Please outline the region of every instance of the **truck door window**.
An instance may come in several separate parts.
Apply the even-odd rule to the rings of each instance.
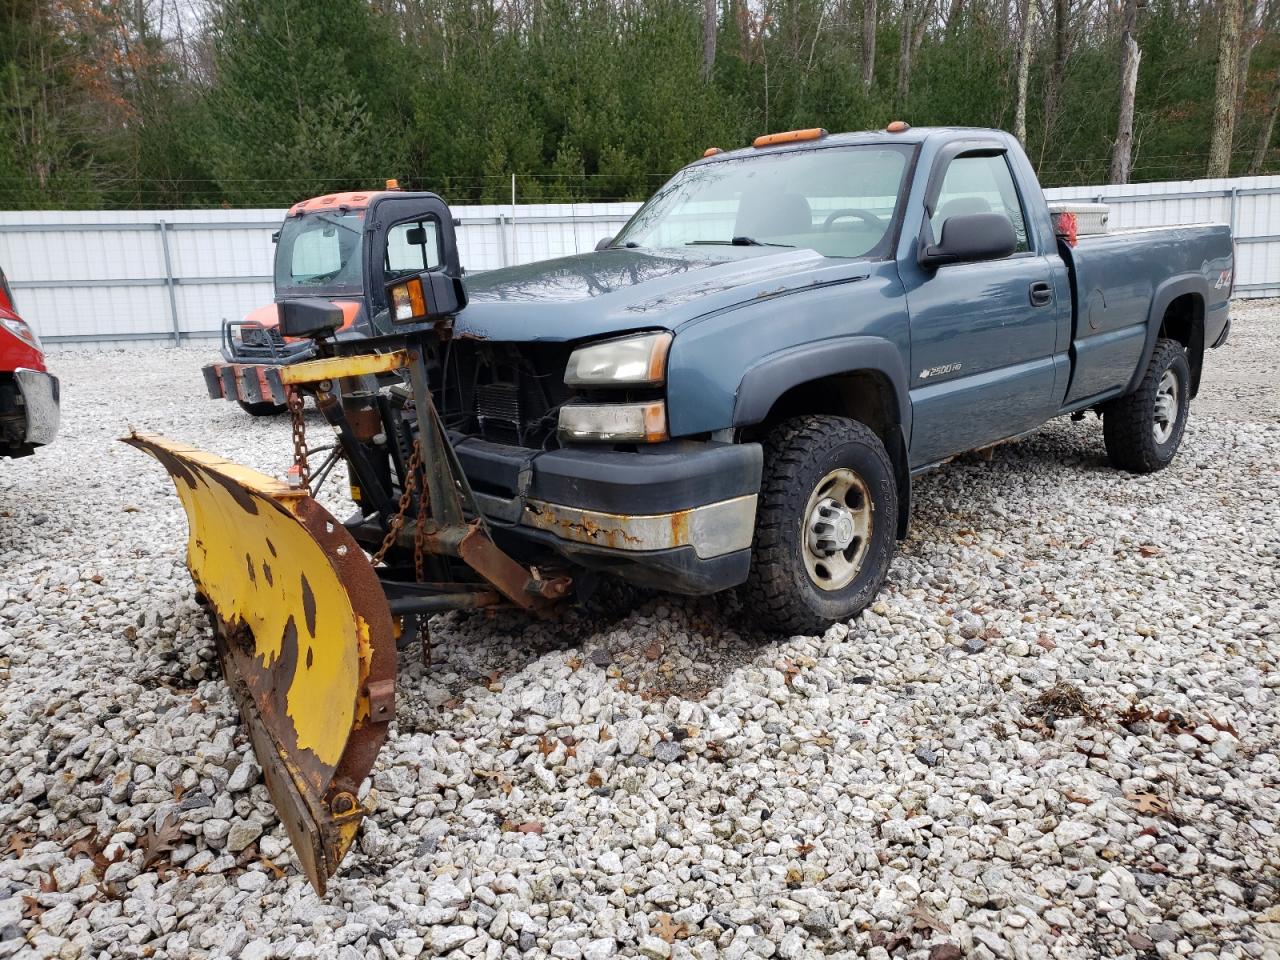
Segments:
[[[934,238],[940,240],[944,222],[952,216],[994,212],[1006,215],[1013,225],[1017,241],[1016,252],[1026,252],[1029,248],[1025,220],[1018,195],[1005,157],[1001,154],[957,157],[948,165],[930,223]]]
[[[385,279],[389,282],[401,276],[420,273],[438,267],[441,263],[438,226],[433,218],[397,224],[388,231],[386,244]]]

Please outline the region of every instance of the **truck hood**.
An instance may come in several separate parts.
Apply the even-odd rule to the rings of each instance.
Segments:
[[[616,248],[487,272],[466,278],[469,303],[454,322],[456,336],[505,341],[569,341],[638,329],[674,329],[697,318],[750,301],[776,296],[804,287],[867,277],[868,263],[824,257],[811,250],[719,245],[660,250]]]

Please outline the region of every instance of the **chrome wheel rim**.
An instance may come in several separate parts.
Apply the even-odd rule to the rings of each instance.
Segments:
[[[828,473],[816,486],[807,503],[801,533],[801,551],[809,577],[816,586],[827,591],[838,590],[848,585],[858,574],[869,547],[873,526],[873,509],[868,487],[861,477],[851,469],[839,468]]]
[[[1172,434],[1177,420],[1178,408],[1178,382],[1174,370],[1165,370],[1158,384],[1154,404],[1153,435],[1156,442],[1162,444],[1168,441]]]

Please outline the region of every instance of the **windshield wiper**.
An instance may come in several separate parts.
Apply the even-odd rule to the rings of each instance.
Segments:
[[[746,246],[764,246],[794,248],[794,245],[769,242],[765,242],[748,236],[735,236],[728,240],[698,240],[687,242],[686,245],[723,245]]]

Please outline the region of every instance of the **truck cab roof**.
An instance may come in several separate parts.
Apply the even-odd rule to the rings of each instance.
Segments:
[[[307,213],[322,210],[335,210],[339,209],[358,210],[367,208],[374,199],[392,191],[381,190],[371,191],[350,191],[324,195],[297,202],[290,207],[286,216],[295,217]]]
[[[920,144],[935,138],[943,140],[966,139],[979,135],[989,136],[993,139],[1005,140],[1009,137],[1005,132],[990,128],[972,127],[908,127],[898,132],[891,132],[887,129],[836,133],[827,133],[761,146],[750,145],[732,150],[727,150],[696,160],[691,166],[723,160],[840,146],[887,144]]]

